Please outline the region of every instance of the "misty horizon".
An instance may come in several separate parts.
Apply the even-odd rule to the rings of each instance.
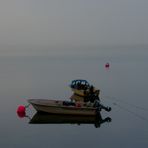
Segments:
[[[10,1],[12,0],[2,1],[0,3],[0,18],[1,22],[0,29],[0,55],[28,55],[53,54],[65,54],[62,52],[77,53],[77,50],[84,50],[84,52],[89,50],[114,49],[124,50],[128,48],[132,48],[134,50],[138,48],[141,49],[147,49],[148,47],[147,41],[148,37],[147,20],[148,13],[147,4],[148,6],[148,1],[142,0],[127,0],[123,1],[111,0],[104,1],[102,0],[98,1],[94,0],[90,1],[84,0],[68,1],[66,0],[62,1],[58,0],[50,1],[42,0],[44,1],[28,0],[24,1],[16,0]]]

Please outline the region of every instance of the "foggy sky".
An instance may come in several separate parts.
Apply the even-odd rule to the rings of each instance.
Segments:
[[[0,0],[0,55],[31,54],[35,53],[40,54],[48,54],[56,52],[62,53],[64,50],[69,51],[75,51],[80,49],[85,50],[89,50],[102,48],[127,47],[147,47],[148,33],[148,0]]]

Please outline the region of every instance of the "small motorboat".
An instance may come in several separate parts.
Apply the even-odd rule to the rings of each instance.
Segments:
[[[93,116],[97,114],[103,109],[108,112],[112,110],[111,109],[110,107],[106,107],[100,103],[99,95],[99,91],[94,88],[94,87],[89,85],[89,83],[85,80],[75,80],[73,81],[72,82],[71,87],[74,92],[74,94],[70,97],[69,101],[62,100],[44,99],[29,99],[28,102],[35,108],[37,112],[44,112],[52,114],[72,115],[74,115]],[[83,92],[84,90],[86,92]],[[81,93],[82,91],[82,94],[79,93]],[[84,94],[86,95],[83,95]]]
[[[84,97],[93,92],[94,93],[98,93],[99,95],[100,91],[100,90],[95,88],[95,87],[91,85],[85,80],[79,79],[75,79],[77,80],[73,80],[70,85],[71,88],[74,93],[74,94]]]
[[[109,107],[105,107],[99,103],[98,105],[93,105],[93,106],[88,103],[82,102],[75,102],[69,101],[55,100],[39,99],[29,99],[28,102],[35,108],[37,112],[44,112],[52,114],[57,114],[74,115],[82,115],[86,116],[91,115],[91,116],[95,115],[103,109],[107,111],[109,111],[112,109]]]
[[[111,122],[111,118],[109,117],[107,117],[103,119],[101,115],[101,114],[96,115],[98,116],[80,116],[76,115],[78,116],[64,115],[55,114],[41,113],[37,113],[30,119],[29,124],[78,124],[76,125],[85,124],[94,124],[95,127],[100,127],[100,125],[106,122]]]

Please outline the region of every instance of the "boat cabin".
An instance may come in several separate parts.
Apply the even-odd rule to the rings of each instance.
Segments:
[[[90,102],[95,102],[95,100],[100,100],[99,98],[100,90],[95,88],[94,86],[89,84],[86,80],[78,79],[76,80],[74,80],[72,81],[70,86],[72,90],[74,93],[71,97],[70,99],[73,101],[78,102],[87,102],[92,101]]]

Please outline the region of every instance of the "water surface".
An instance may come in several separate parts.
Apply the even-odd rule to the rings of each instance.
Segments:
[[[92,147],[108,147],[113,148],[118,147],[129,148],[133,147],[136,148],[148,146],[148,106],[147,108],[148,100],[147,94],[148,82],[147,75],[148,77],[148,55],[146,50],[140,50],[133,53],[130,51],[128,55],[128,50],[125,52],[116,52],[114,51],[108,55],[107,51],[102,52],[96,51],[86,56],[85,54],[56,57],[48,56],[0,56],[0,102],[1,106],[0,111],[1,119],[0,126],[1,130],[0,135],[0,147],[10,148],[14,147],[16,148],[37,147],[35,148],[44,147],[50,147],[54,148],[63,147],[83,147],[87,148]],[[30,118],[25,118],[19,119],[16,114],[16,110],[19,104],[27,105],[27,99],[30,98],[41,99],[39,98],[48,99],[68,99],[73,94],[68,86],[73,79],[77,79],[79,78],[86,79],[92,84],[101,89],[101,99],[103,104],[112,107],[112,111],[108,113],[102,110],[101,114],[103,118],[108,117],[112,117],[112,122],[102,124],[99,129],[92,124],[29,124]],[[31,106],[27,111],[27,114],[31,119],[36,112]],[[105,69],[104,64],[109,61],[111,65],[110,69]]]

